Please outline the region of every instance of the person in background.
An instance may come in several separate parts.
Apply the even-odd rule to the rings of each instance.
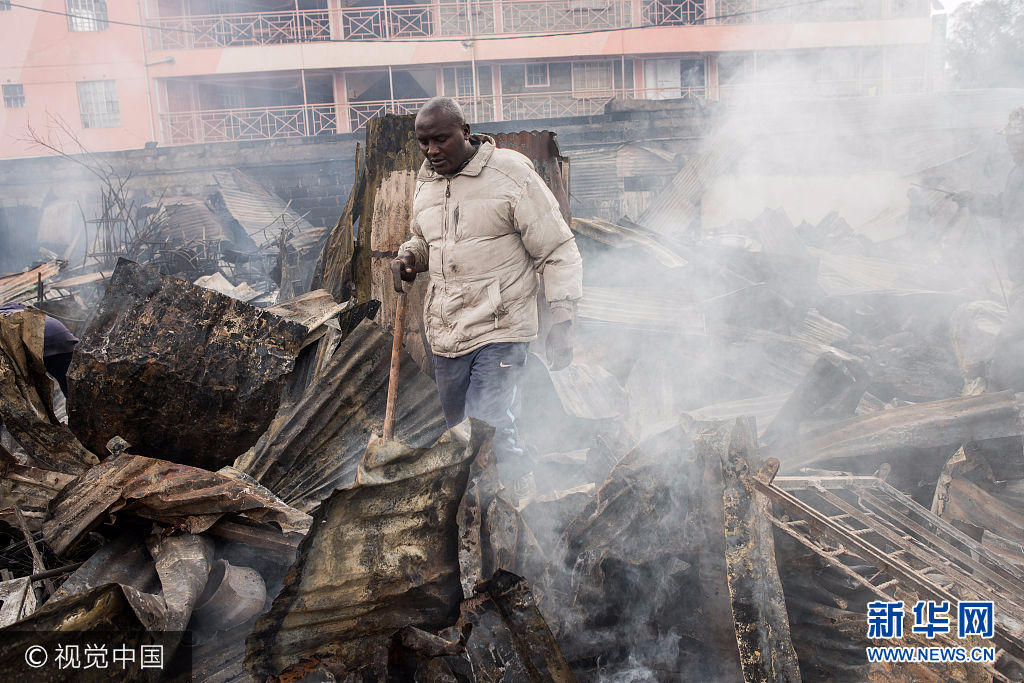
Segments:
[[[393,273],[410,282],[420,272],[430,272],[424,306],[424,327],[434,358],[435,376],[447,425],[452,427],[468,416],[495,426],[494,449],[502,482],[521,502],[535,491],[531,462],[518,438],[513,411],[519,377],[526,362],[529,342],[537,338],[539,276],[543,274],[545,296],[551,310],[552,325],[545,342],[548,365],[553,370],[565,369],[572,361],[572,336],[576,302],[582,297],[582,261],[572,233],[561,214],[558,203],[527,157],[513,150],[496,148],[493,138],[485,135],[471,135],[461,107],[449,97],[429,99],[416,116],[415,133],[425,159],[419,171],[413,201],[410,239],[401,246],[392,264]]]
[[[64,396],[68,397],[67,378],[67,371],[71,363],[74,347],[80,342],[63,323],[49,315],[45,316],[43,359],[47,372],[57,381]],[[0,315],[6,315],[27,309],[25,305],[9,302],[0,306]]]

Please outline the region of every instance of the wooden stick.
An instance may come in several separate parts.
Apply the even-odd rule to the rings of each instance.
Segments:
[[[404,291],[398,295],[394,327],[392,353],[388,389],[382,439],[388,440],[393,439],[395,424],[398,382],[401,350],[404,333],[404,323],[406,303],[406,294]]]

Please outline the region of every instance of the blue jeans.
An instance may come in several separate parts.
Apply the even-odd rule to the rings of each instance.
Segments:
[[[512,408],[518,393],[518,383],[526,361],[529,343],[525,342],[499,342],[485,345],[467,354],[454,358],[434,356],[435,377],[446,422],[449,428],[470,417],[483,421],[495,428],[493,447],[503,481],[510,484],[509,478],[513,479],[532,471],[533,467],[520,444]]]

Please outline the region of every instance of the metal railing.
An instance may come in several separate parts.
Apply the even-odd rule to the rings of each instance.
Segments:
[[[167,144],[180,144],[270,139],[312,136],[339,133],[337,113],[339,108],[334,104],[302,105],[222,110],[202,110],[164,114],[162,118],[164,139]]]
[[[717,0],[714,16],[707,17],[705,0],[464,0],[451,2],[275,12],[151,18],[150,40],[155,49],[183,49],[341,40],[386,40],[440,37],[460,38],[473,35],[578,32],[647,26],[666,26],[710,23],[725,24],[748,23],[795,23],[919,16],[928,16],[928,0],[839,0],[825,4],[795,7],[786,0]]]
[[[359,131],[372,119],[387,114],[415,114],[428,98],[348,102],[344,104],[320,104],[177,112],[161,115],[163,139],[166,144],[179,144],[302,137]],[[471,123],[601,115],[611,100],[705,99],[712,95],[707,88],[700,86],[638,89],[610,89],[587,91],[504,94],[457,98]],[[798,83],[754,83],[723,85],[718,90],[719,99],[732,102],[753,102],[780,98],[793,99],[832,98],[879,95],[883,93],[883,83],[879,78]],[[892,79],[887,86],[892,94],[925,91],[927,78]]]
[[[156,19],[150,23],[154,27],[150,32],[151,44],[157,49],[184,49],[260,45],[323,41],[331,40],[331,18],[328,10],[305,10],[286,12],[268,12],[244,14],[197,15]]]

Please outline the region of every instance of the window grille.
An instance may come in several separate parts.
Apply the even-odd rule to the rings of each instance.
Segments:
[[[10,108],[20,108],[25,106],[25,100],[22,84],[4,84],[2,87],[2,93],[5,107]]]
[[[106,0],[66,0],[69,30],[77,32],[82,31],[100,31],[108,28],[108,17]]]
[[[104,80],[102,81],[85,81],[77,83],[81,116],[84,128],[114,127],[120,125],[119,107],[114,80]]]

